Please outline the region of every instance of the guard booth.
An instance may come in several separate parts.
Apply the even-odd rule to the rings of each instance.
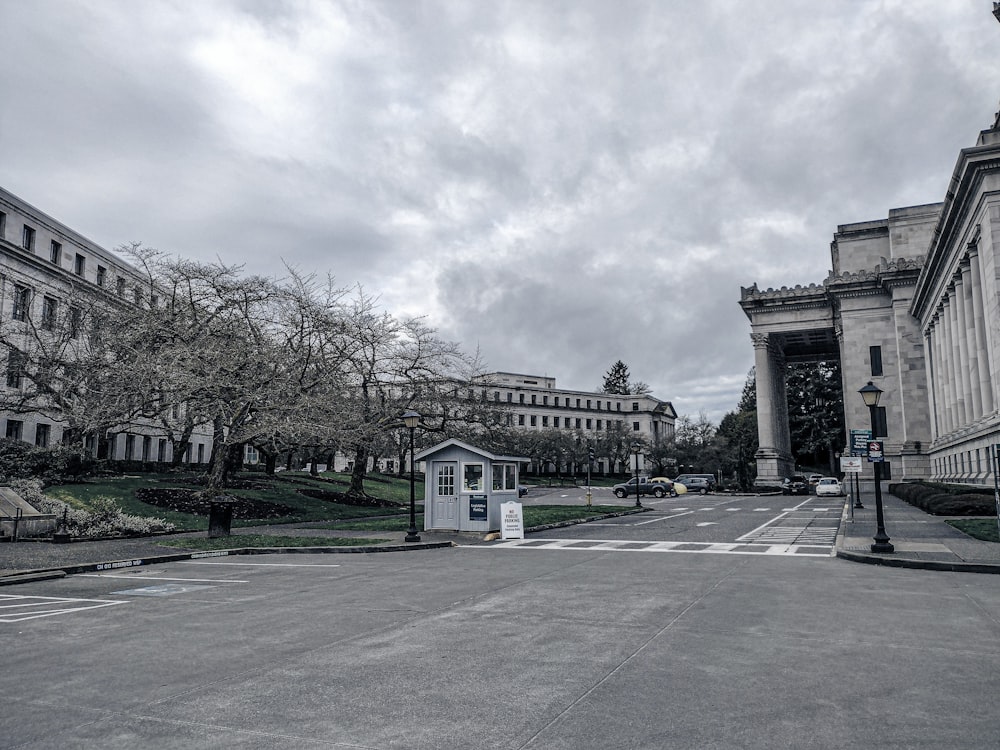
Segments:
[[[451,439],[415,454],[414,460],[425,463],[424,530],[450,530],[480,532],[499,530],[501,523],[500,507],[502,503],[518,499],[519,465],[530,460],[523,457],[499,456],[455,439]]]

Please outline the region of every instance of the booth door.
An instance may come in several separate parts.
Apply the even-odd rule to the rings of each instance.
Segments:
[[[436,462],[435,466],[433,490],[433,528],[459,529],[459,497],[457,483],[457,462]]]

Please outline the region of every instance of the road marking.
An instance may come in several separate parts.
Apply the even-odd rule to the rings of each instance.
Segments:
[[[119,595],[154,596],[168,596],[213,588],[213,586],[196,585],[194,586],[186,586],[178,584],[162,584],[160,585],[150,586],[132,589],[110,592]]]
[[[9,595],[0,595],[0,608],[10,611],[0,613],[0,623],[14,623],[26,620],[35,619],[106,607],[126,603],[122,601],[33,596]],[[28,609],[41,606],[51,607],[46,610]]]
[[[701,522],[696,524],[699,527],[701,527],[713,525],[717,525],[717,523],[715,522]]]
[[[78,574],[82,577],[112,578],[117,579],[126,579],[136,581],[169,581],[188,582],[211,583],[249,583],[249,581],[243,580],[221,579],[199,579],[149,576],[141,575],[125,575],[103,574]]]
[[[682,512],[674,514],[636,522],[628,525],[643,525],[679,517],[695,512],[693,511]]]
[[[732,554],[765,556],[830,557],[829,547],[819,544],[797,544],[785,543],[765,544],[658,541],[597,540],[589,539],[528,539],[509,540],[488,545],[460,545],[459,549],[497,550],[539,550],[621,552],[674,552],[692,554]]]
[[[293,564],[271,563],[243,562],[221,562],[194,560],[188,561],[178,561],[179,564],[198,565],[217,565],[240,566],[267,567],[286,567],[290,568],[303,567],[308,567],[331,568],[340,567],[340,564]]]

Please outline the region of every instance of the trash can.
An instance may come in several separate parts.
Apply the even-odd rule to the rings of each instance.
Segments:
[[[208,537],[210,538],[227,537],[231,535],[231,529],[233,510],[233,497],[222,495],[210,501]]]

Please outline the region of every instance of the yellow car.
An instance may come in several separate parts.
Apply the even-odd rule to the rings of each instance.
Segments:
[[[673,487],[673,491],[672,495],[676,495],[685,494],[687,491],[687,487],[683,484],[670,479],[666,477],[654,477],[649,481],[654,482],[665,483]]]

